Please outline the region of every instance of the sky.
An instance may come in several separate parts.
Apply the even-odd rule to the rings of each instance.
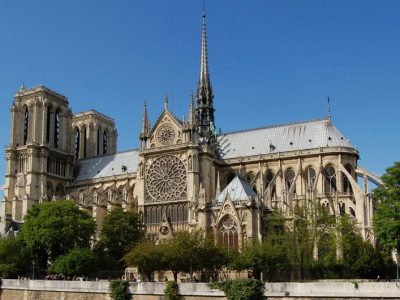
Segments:
[[[360,152],[359,166],[381,175],[388,166],[399,160],[400,133],[400,1],[336,0],[293,1],[246,0],[207,0],[206,4],[209,65],[214,93],[216,125],[224,132],[327,117],[327,96],[330,100],[333,122]],[[13,98],[22,82],[27,87],[42,85],[68,97],[73,113],[94,109],[115,119],[119,135],[118,151],[137,148],[143,102],[147,100],[150,120],[153,124],[162,110],[165,92],[169,95],[170,110],[179,117],[188,113],[190,94],[196,91],[200,61],[202,0],[195,0],[134,0],[70,0],[66,1],[42,0],[0,0],[0,142],[4,147],[8,146],[10,133],[10,109]],[[4,182],[5,162],[4,153],[0,162],[0,186]]]

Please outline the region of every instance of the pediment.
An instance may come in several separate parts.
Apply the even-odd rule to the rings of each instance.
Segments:
[[[158,147],[169,146],[182,143],[183,139],[182,123],[171,113],[167,110],[164,110],[160,116],[152,129],[150,133],[150,148],[154,148]]]

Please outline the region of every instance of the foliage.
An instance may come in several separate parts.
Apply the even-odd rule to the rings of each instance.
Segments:
[[[94,253],[88,249],[76,249],[71,251],[65,255],[58,257],[50,267],[49,270],[52,273],[62,274],[67,276],[71,276],[75,275],[79,276],[82,275],[87,276],[93,273],[96,267],[96,257]]]
[[[172,281],[170,281],[166,283],[166,286],[164,290],[165,299],[168,300],[177,300],[180,298],[179,295],[179,286],[176,282]]]
[[[381,244],[388,250],[397,250],[397,253],[400,253],[400,162],[395,162],[394,165],[386,169],[386,173],[381,178],[384,184],[381,186],[373,190],[373,196],[378,202],[377,208],[373,218],[373,229]]]
[[[35,256],[39,261],[43,267],[46,267],[48,260],[53,261],[59,256],[68,253],[71,249],[88,248],[90,245],[91,236],[95,233],[95,223],[91,216],[81,210],[71,201],[64,201],[55,201],[34,205],[28,212],[24,219],[25,220],[20,234],[29,251],[33,252]]]
[[[272,235],[261,242],[257,240],[252,240],[246,243],[239,254],[234,259],[231,265],[232,268],[238,270],[243,270],[245,269],[253,271],[253,275],[255,279],[261,279],[261,271],[265,271],[269,276],[275,271],[283,270],[287,265],[286,255],[282,244]]]
[[[282,214],[278,212],[273,218],[274,222],[281,226],[283,228],[280,239],[283,246],[286,250],[287,258],[292,270],[296,273],[297,277],[303,280],[308,278],[315,262],[314,255],[315,246],[323,236],[330,232],[333,222],[332,218],[323,211],[320,206],[313,203],[307,203],[306,206],[295,205],[291,219],[285,219]]]
[[[125,300],[129,299],[128,295],[127,290],[129,283],[128,281],[124,280],[111,280],[110,283],[109,287],[110,291],[110,295],[113,300]]]
[[[343,272],[342,277],[347,278],[364,278],[375,279],[378,275],[387,274],[389,270],[393,268],[393,261],[389,258],[388,260],[388,254],[379,251],[379,249],[374,248],[370,242],[364,241],[358,233],[354,223],[350,220],[348,216],[341,217],[340,230],[341,241],[339,241],[342,252],[342,256]]]
[[[246,279],[244,280],[230,280],[222,282],[219,282],[211,284],[211,288],[218,289],[222,290],[225,294],[228,300],[252,300],[263,299],[263,284],[260,280],[252,279]]]
[[[151,280],[151,275],[154,271],[158,270],[162,270],[164,267],[162,258],[163,254],[160,248],[160,246],[156,246],[153,241],[149,240],[143,240],[133,247],[129,253],[125,255],[124,260],[127,265],[133,266],[137,265],[140,269],[146,276],[148,280]]]
[[[106,253],[117,261],[120,261],[122,258],[134,245],[140,241],[143,236],[143,231],[140,226],[139,217],[136,212],[126,212],[119,208],[115,208],[105,216],[100,234],[100,239],[97,246],[103,248]]]
[[[2,238],[0,241],[0,277],[15,277],[19,274],[27,274],[28,270],[31,265],[29,252],[27,250],[24,246],[21,240],[13,238]]]

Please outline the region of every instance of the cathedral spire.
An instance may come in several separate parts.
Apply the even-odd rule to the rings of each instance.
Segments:
[[[142,118],[142,126],[140,136],[141,139],[146,138],[149,132],[149,123],[150,125],[148,118],[147,112],[147,108],[146,99],[144,102]]]
[[[214,121],[213,95],[208,64],[207,40],[206,29],[206,16],[205,11],[203,6],[202,25],[202,31],[201,54],[200,75],[198,84],[197,95],[197,106],[196,110],[197,122],[199,126],[199,131],[200,135],[204,137],[209,137],[210,125],[213,125]]]

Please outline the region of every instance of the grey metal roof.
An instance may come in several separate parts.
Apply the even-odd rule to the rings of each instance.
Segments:
[[[220,143],[222,151],[222,158],[225,159],[250,156],[255,155],[316,148],[323,147],[345,147],[354,148],[351,144],[337,128],[327,118],[318,120],[308,121],[285,125],[281,125],[228,133],[220,137]]]
[[[138,157],[139,150],[132,150],[128,151],[122,152],[112,155],[107,155],[88,159],[80,160],[75,171],[77,175],[76,177],[76,181],[79,181],[111,176],[125,174],[130,173],[134,173],[137,171]],[[127,168],[124,171],[124,165]]]
[[[235,176],[235,177],[225,188],[220,194],[216,197],[215,202],[220,203],[224,202],[228,194],[233,203],[234,202],[239,201],[247,201],[253,199],[257,196],[256,194],[250,185],[245,181],[237,176]]]

